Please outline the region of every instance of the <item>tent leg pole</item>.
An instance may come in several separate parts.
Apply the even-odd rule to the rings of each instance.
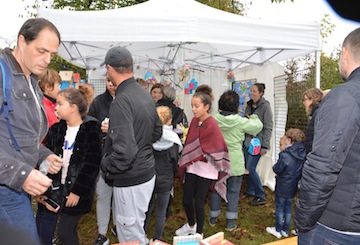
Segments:
[[[315,79],[315,87],[320,89],[320,51],[317,51],[315,52],[316,62]]]

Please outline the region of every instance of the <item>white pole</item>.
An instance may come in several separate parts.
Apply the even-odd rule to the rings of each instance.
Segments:
[[[320,51],[315,51],[316,62],[315,79],[315,87],[320,89]]]

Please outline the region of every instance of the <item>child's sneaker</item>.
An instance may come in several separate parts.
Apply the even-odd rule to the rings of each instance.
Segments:
[[[232,231],[237,228],[237,225],[235,224],[233,219],[227,219],[226,226],[225,230],[230,231]]]
[[[211,227],[215,227],[217,219],[216,218],[212,218],[212,216],[209,220],[209,224]]]
[[[298,234],[298,230],[296,229],[294,230],[292,230],[291,233],[295,236],[299,235]]]
[[[196,234],[196,223],[193,228],[190,227],[188,223],[186,224],[185,224],[180,228],[175,231],[175,234],[178,236],[188,235],[192,235]]]
[[[275,230],[277,229],[274,227],[266,227],[266,231],[279,239],[282,237],[281,233]]]
[[[282,236],[287,237],[288,237],[288,233],[286,233],[286,232],[282,230],[281,233]]]

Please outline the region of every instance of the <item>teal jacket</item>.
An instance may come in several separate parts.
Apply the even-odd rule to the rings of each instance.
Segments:
[[[261,131],[263,127],[262,123],[256,114],[251,115],[250,119],[242,117],[237,114],[232,114],[226,115],[226,112],[222,112],[215,115],[215,120],[217,121],[221,131],[227,144],[230,157],[231,172],[233,176],[239,176],[244,174],[245,170],[245,165],[243,151],[243,142],[245,137],[245,133],[253,135],[257,134]]]

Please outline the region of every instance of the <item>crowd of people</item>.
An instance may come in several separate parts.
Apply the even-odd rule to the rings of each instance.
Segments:
[[[80,244],[77,230],[80,219],[91,210],[95,198],[98,236],[93,245],[109,245],[107,232],[111,218],[113,223],[111,227],[119,242],[139,241],[141,245],[162,238],[174,190],[174,178],[177,173],[183,183],[182,203],[186,214],[186,223],[174,232],[175,235],[204,234],[204,224],[207,220],[212,227],[218,225],[217,218],[221,215],[222,199],[226,202],[226,230],[231,231],[237,228],[239,197],[252,198],[250,205],[257,206],[266,204],[266,196],[256,168],[261,157],[269,151],[273,125],[273,116],[270,104],[264,97],[265,83],[255,83],[251,88],[251,99],[247,103],[244,118],[238,114],[239,95],[233,90],[225,91],[218,101],[219,112],[211,114],[214,98],[212,88],[205,84],[198,86],[191,100],[192,118],[189,125],[184,111],[175,105],[176,92],[173,87],[156,83],[150,88],[142,78],[134,78],[134,64],[132,54],[124,47],[116,46],[109,49],[102,64],[106,69],[106,90],[93,100],[94,91],[89,84],[60,90],[61,78],[58,72],[47,67],[60,46],[61,36],[56,27],[46,19],[34,18],[26,21],[19,31],[16,48],[3,50],[0,56],[1,78],[0,143],[2,149],[0,155],[0,225],[2,233],[14,233],[13,244],[50,245],[57,239],[64,245]],[[344,40],[339,63],[340,75],[346,83],[325,92],[313,87],[303,94],[303,103],[310,118],[305,133],[297,128],[288,129],[281,138],[279,158],[272,168],[276,176],[275,199],[275,226],[266,228],[267,232],[278,238],[289,236],[294,198],[298,194],[294,223],[297,229],[291,232],[297,235],[299,244],[355,244],[360,243],[359,188],[359,173],[360,119],[360,28],[350,33]],[[179,125],[189,128],[184,144],[174,129]],[[210,213],[205,215],[205,200],[210,190]],[[149,227],[151,216],[156,218],[154,234],[150,234]],[[247,192],[240,194],[244,175],[247,180]],[[37,203],[36,216],[33,211],[32,197]],[[261,142],[261,146],[254,146],[255,139]]]

